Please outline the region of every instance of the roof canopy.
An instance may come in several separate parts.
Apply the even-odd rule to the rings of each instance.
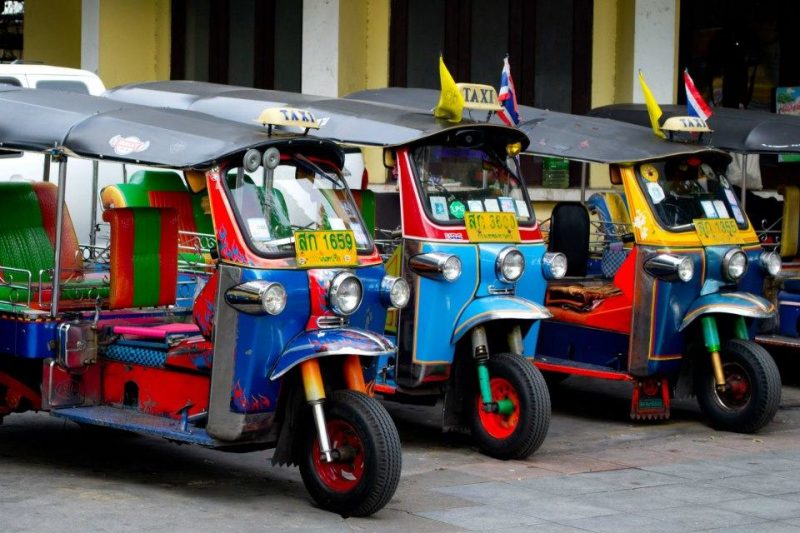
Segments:
[[[706,121],[713,131],[703,137],[708,145],[728,151],[742,153],[800,153],[800,117],[781,115],[758,111],[717,107],[713,109],[713,115]],[[608,118],[645,126],[650,124],[645,104],[616,104],[593,109],[589,115]],[[685,106],[667,105],[661,107],[665,116],[687,115]]]
[[[296,93],[238,87],[203,82],[181,81],[168,81],[126,85],[107,91],[106,97],[112,100],[196,111],[243,123],[253,123],[265,108],[283,105],[307,109],[321,122],[321,128],[308,134],[348,144],[395,146],[409,144],[440,133],[468,126],[493,129],[509,133],[513,140],[521,142],[527,147],[527,139],[522,135],[500,126],[475,123],[468,121],[457,124],[436,120],[429,111],[415,106],[391,105],[355,100],[306,95]]]
[[[531,140],[526,152],[538,155],[560,157],[580,161],[604,163],[628,163],[665,158],[671,156],[709,151],[707,147],[667,142],[654,137],[648,123],[643,127],[617,121],[544,110],[528,106],[519,106],[520,128]],[[359,91],[345,98],[391,105],[398,105],[421,109],[431,109],[438,101],[439,93],[431,89],[407,88],[389,88]],[[495,116],[492,121],[501,122]]]
[[[177,168],[204,168],[225,157],[253,147],[273,142],[262,129],[211,118],[206,115],[182,111],[160,109],[117,102],[104,98],[74,93],[2,86],[0,90],[0,148],[33,151],[56,149],[83,156]]]

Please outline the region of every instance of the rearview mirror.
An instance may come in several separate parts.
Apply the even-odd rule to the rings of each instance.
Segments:
[[[615,165],[609,165],[609,171],[610,175],[609,176],[611,184],[618,185],[622,184],[621,170],[620,170],[619,166]]]

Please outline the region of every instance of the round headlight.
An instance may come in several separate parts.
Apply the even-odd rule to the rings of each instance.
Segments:
[[[451,282],[454,281],[460,277],[462,270],[461,260],[456,256],[452,255],[447,258],[441,268],[442,277],[447,281]]]
[[[496,273],[499,279],[505,282],[511,283],[515,282],[520,278],[524,271],[525,265],[524,257],[520,251],[513,247],[509,247],[500,251],[497,257],[496,264]]]
[[[408,284],[404,279],[392,276],[384,276],[381,286],[384,305],[400,309],[406,306],[410,297],[410,289]]]
[[[774,277],[778,275],[782,268],[782,261],[779,255],[774,252],[762,252],[760,255],[760,261],[762,268],[767,271],[768,274]]]
[[[736,249],[730,249],[723,257],[722,265],[723,275],[728,279],[732,281],[737,281],[743,277],[747,268],[747,256],[742,250]]]
[[[347,272],[341,272],[332,279],[328,295],[329,304],[332,310],[338,315],[349,315],[355,312],[358,308],[362,300],[363,289],[361,282],[358,277],[351,273]]]
[[[566,255],[560,252],[548,252],[544,254],[542,261],[543,274],[546,279],[561,279],[566,275],[568,263]]]
[[[278,315],[284,310],[287,300],[287,294],[284,287],[278,283],[270,283],[261,293],[261,300],[263,309],[268,313],[272,315]]]
[[[694,265],[692,261],[689,257],[683,257],[680,261],[677,266],[677,274],[680,280],[684,282],[688,282],[693,278],[694,270]]]

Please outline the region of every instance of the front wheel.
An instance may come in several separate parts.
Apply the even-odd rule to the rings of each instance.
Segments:
[[[304,485],[314,500],[320,507],[344,516],[368,516],[383,508],[394,494],[399,481],[401,468],[401,452],[399,435],[393,422],[385,408],[375,399],[354,391],[334,391],[324,403],[327,430],[332,448],[337,451],[338,460],[328,463],[321,456],[318,436],[313,421],[307,424],[299,466]]]
[[[472,435],[481,451],[490,456],[501,459],[522,459],[528,457],[540,447],[548,431],[551,415],[551,406],[549,393],[544,379],[540,371],[523,356],[507,353],[501,353],[490,357],[487,363],[489,374],[493,401],[510,400],[514,408],[510,414],[491,413],[484,410],[476,378],[472,394],[469,395],[471,407],[470,422]]]
[[[701,410],[710,418],[712,426],[718,429],[746,433],[756,432],[771,421],[776,413],[781,399],[781,382],[778,369],[774,361],[765,349],[751,341],[737,340],[729,340],[723,344],[720,354],[726,383],[726,389],[721,391],[716,388],[709,355],[703,353],[700,363],[696,365],[695,376],[695,390]]]

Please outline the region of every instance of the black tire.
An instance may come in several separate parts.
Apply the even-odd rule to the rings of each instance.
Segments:
[[[344,433],[357,454],[357,459],[351,463],[326,463],[314,460],[314,449],[319,447],[317,432],[310,412],[307,417],[311,421],[305,425],[302,454],[299,459],[299,466],[304,485],[316,503],[322,508],[344,516],[368,516],[383,508],[394,495],[399,482],[402,462],[400,438],[393,422],[385,408],[375,399],[354,391],[345,390],[333,392],[325,401],[325,413],[331,439],[331,445],[336,448],[336,435]],[[339,469],[344,470],[345,477],[340,475]]]
[[[497,414],[487,414],[482,411],[477,376],[473,381],[474,385],[471,392],[467,397],[469,418],[472,436],[482,452],[492,457],[500,459],[524,459],[540,448],[548,432],[551,416],[551,404],[547,385],[541,373],[532,363],[522,356],[508,353],[500,353],[490,357],[487,364],[493,389],[493,399],[496,401],[510,397],[502,391],[509,385],[517,395],[518,402],[514,413],[507,417]]]
[[[765,349],[751,341],[729,340],[723,344],[720,354],[726,380],[730,386],[728,391],[720,393],[716,390],[709,354],[699,353],[700,358],[695,366],[694,381],[695,390],[701,409],[716,429],[745,433],[756,432],[772,420],[778,409],[781,399],[781,382],[777,365]]]

